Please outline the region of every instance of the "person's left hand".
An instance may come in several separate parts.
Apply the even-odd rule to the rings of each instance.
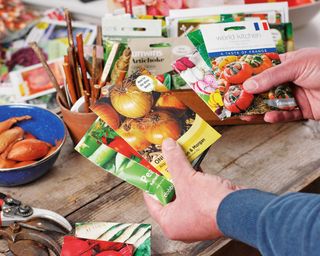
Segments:
[[[240,188],[233,185],[229,180],[225,180],[220,177],[197,172],[193,169],[179,145],[173,139],[167,139],[162,143],[163,154],[166,161],[174,183],[176,194],[176,199],[172,202],[164,206],[145,193],[144,196],[148,209],[151,215],[160,226],[164,233],[169,239],[190,242],[214,239],[223,235],[217,225],[216,217],[219,205],[226,196],[232,192]]]

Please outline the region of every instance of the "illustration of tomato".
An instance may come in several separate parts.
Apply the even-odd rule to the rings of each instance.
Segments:
[[[240,113],[241,111],[245,111],[251,104],[255,96],[246,92],[242,89],[242,85],[232,85],[228,88],[230,89],[225,93],[224,98],[224,104],[226,109],[233,113]]]
[[[219,69],[223,70],[227,64],[237,61],[237,56],[226,56],[224,57],[220,57],[216,58],[213,62],[213,65],[218,67]]]
[[[215,79],[219,79],[222,73],[220,69],[218,67],[214,67],[216,68],[213,68],[213,74],[215,78]]]
[[[217,82],[219,91],[223,93],[227,91],[228,91],[230,84],[227,80],[221,78],[221,80],[220,78]]]
[[[169,138],[176,140],[180,137],[181,132],[181,128],[178,121],[170,114],[168,112],[162,111],[157,111],[151,113],[143,119],[146,127],[145,132],[145,137],[150,143],[158,145],[161,145],[164,139]]]
[[[279,54],[274,52],[269,52],[271,53],[265,53],[266,57],[267,56],[272,60],[280,60],[280,58]]]
[[[250,77],[251,77],[253,73],[253,69],[252,68],[248,63],[244,62],[236,61],[238,62],[233,62],[227,65],[224,70],[223,74],[225,78],[229,83],[234,84],[241,84]]]
[[[269,68],[273,66],[273,64],[271,60],[267,55],[263,54],[258,54],[254,55],[246,55],[242,56],[240,60],[245,62],[249,64],[253,69],[253,73],[256,74],[258,74]]]

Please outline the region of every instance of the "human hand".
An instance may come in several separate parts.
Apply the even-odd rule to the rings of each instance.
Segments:
[[[176,240],[180,240],[186,242],[215,239],[223,235],[217,225],[216,217],[219,205],[226,196],[232,192],[240,188],[233,185],[229,180],[225,180],[219,177],[195,171],[190,164],[180,146],[173,139],[166,139],[162,145],[163,155],[166,161],[174,183],[176,194],[176,199],[165,206],[163,206],[148,195],[144,194],[145,201],[150,214],[160,226],[164,233],[169,239]]]
[[[293,90],[297,103],[300,109],[291,111],[275,111],[267,112],[264,117],[264,121],[272,123],[286,121],[291,121],[303,119],[309,119],[320,120],[320,48],[306,48],[300,50],[280,55],[281,64],[266,70],[263,72],[247,80],[243,85],[245,91],[255,94],[265,92],[278,85],[288,82],[292,82],[296,85]],[[244,116],[240,119],[249,121],[256,118],[253,116]]]

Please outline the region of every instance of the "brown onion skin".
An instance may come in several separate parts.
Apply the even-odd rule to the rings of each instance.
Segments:
[[[117,112],[122,115],[129,118],[140,118],[148,114],[152,108],[153,102],[153,98],[152,93],[142,92],[135,86],[132,85],[127,87],[115,88],[111,92],[110,97],[112,105]]]

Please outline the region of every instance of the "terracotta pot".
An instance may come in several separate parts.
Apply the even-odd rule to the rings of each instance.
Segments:
[[[97,118],[96,114],[92,112],[88,113],[82,113],[70,111],[70,110],[66,108],[62,105],[59,97],[57,97],[57,101],[60,107],[62,113],[63,119],[67,127],[74,144],[76,145],[85,134],[92,124]]]

